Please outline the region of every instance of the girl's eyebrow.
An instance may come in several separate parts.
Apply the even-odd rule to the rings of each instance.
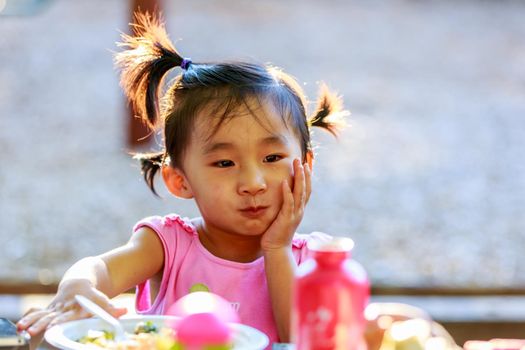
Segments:
[[[288,139],[281,135],[273,135],[264,138],[258,143],[265,145],[276,145],[285,146],[289,144],[289,143]]]
[[[234,144],[230,142],[209,142],[204,146],[203,153],[205,155],[218,151],[223,150],[231,150],[235,148]],[[287,146],[289,143],[285,137],[281,135],[273,135],[261,139],[258,144],[265,145],[270,145]]]
[[[203,153],[205,155],[218,151],[223,150],[230,150],[234,148],[234,144],[227,142],[214,142],[216,143],[211,142],[213,143],[208,143],[204,146]]]

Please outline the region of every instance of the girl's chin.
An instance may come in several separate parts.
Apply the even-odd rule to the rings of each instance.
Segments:
[[[242,233],[240,234],[247,236],[255,236],[253,237],[261,236],[265,233],[268,227],[269,226],[264,226],[266,227],[247,227],[246,229],[242,230]]]
[[[260,222],[249,222],[245,223],[239,227],[233,228],[236,231],[242,231],[241,235],[252,236],[260,236],[264,234],[270,226],[271,222],[267,223],[268,222],[262,222],[258,221]]]

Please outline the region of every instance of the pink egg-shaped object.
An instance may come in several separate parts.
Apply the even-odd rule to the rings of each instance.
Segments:
[[[210,313],[215,315],[223,322],[229,322],[238,323],[239,319],[238,315],[229,302],[223,298],[213,293],[201,291],[190,293],[177,300],[174,304],[169,307],[167,314],[177,316],[183,318],[189,315],[204,313]]]
[[[223,321],[213,313],[197,313],[186,316],[179,321],[176,328],[176,338],[180,343],[190,349],[200,349],[206,346],[212,346],[227,345],[232,342],[232,333],[230,328],[227,323]]]

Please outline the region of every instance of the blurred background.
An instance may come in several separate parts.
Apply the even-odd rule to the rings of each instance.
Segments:
[[[315,132],[316,156],[312,197],[299,232],[322,231],[355,239],[354,257],[368,270],[375,292],[502,293],[525,290],[525,26],[523,1],[309,0],[278,1],[196,0],[160,2],[170,34],[182,54],[197,60],[247,59],[276,64],[297,78],[313,102],[322,80],[343,96],[346,107],[351,111],[350,126],[337,141],[322,131]],[[154,197],[143,182],[138,166],[127,153],[131,150],[129,116],[111,56],[120,32],[127,32],[132,5],[129,1],[0,0],[0,257],[0,293],[52,291],[68,266],[81,257],[100,253],[127,241],[134,223],[145,216],[175,212],[190,217],[198,215],[195,204],[166,196],[160,200]],[[140,148],[155,149],[155,143]]]

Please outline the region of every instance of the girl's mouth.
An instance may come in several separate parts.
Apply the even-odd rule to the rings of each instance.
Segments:
[[[243,216],[250,218],[256,218],[264,214],[264,213],[268,207],[262,206],[258,206],[254,207],[247,207],[240,210]]]

